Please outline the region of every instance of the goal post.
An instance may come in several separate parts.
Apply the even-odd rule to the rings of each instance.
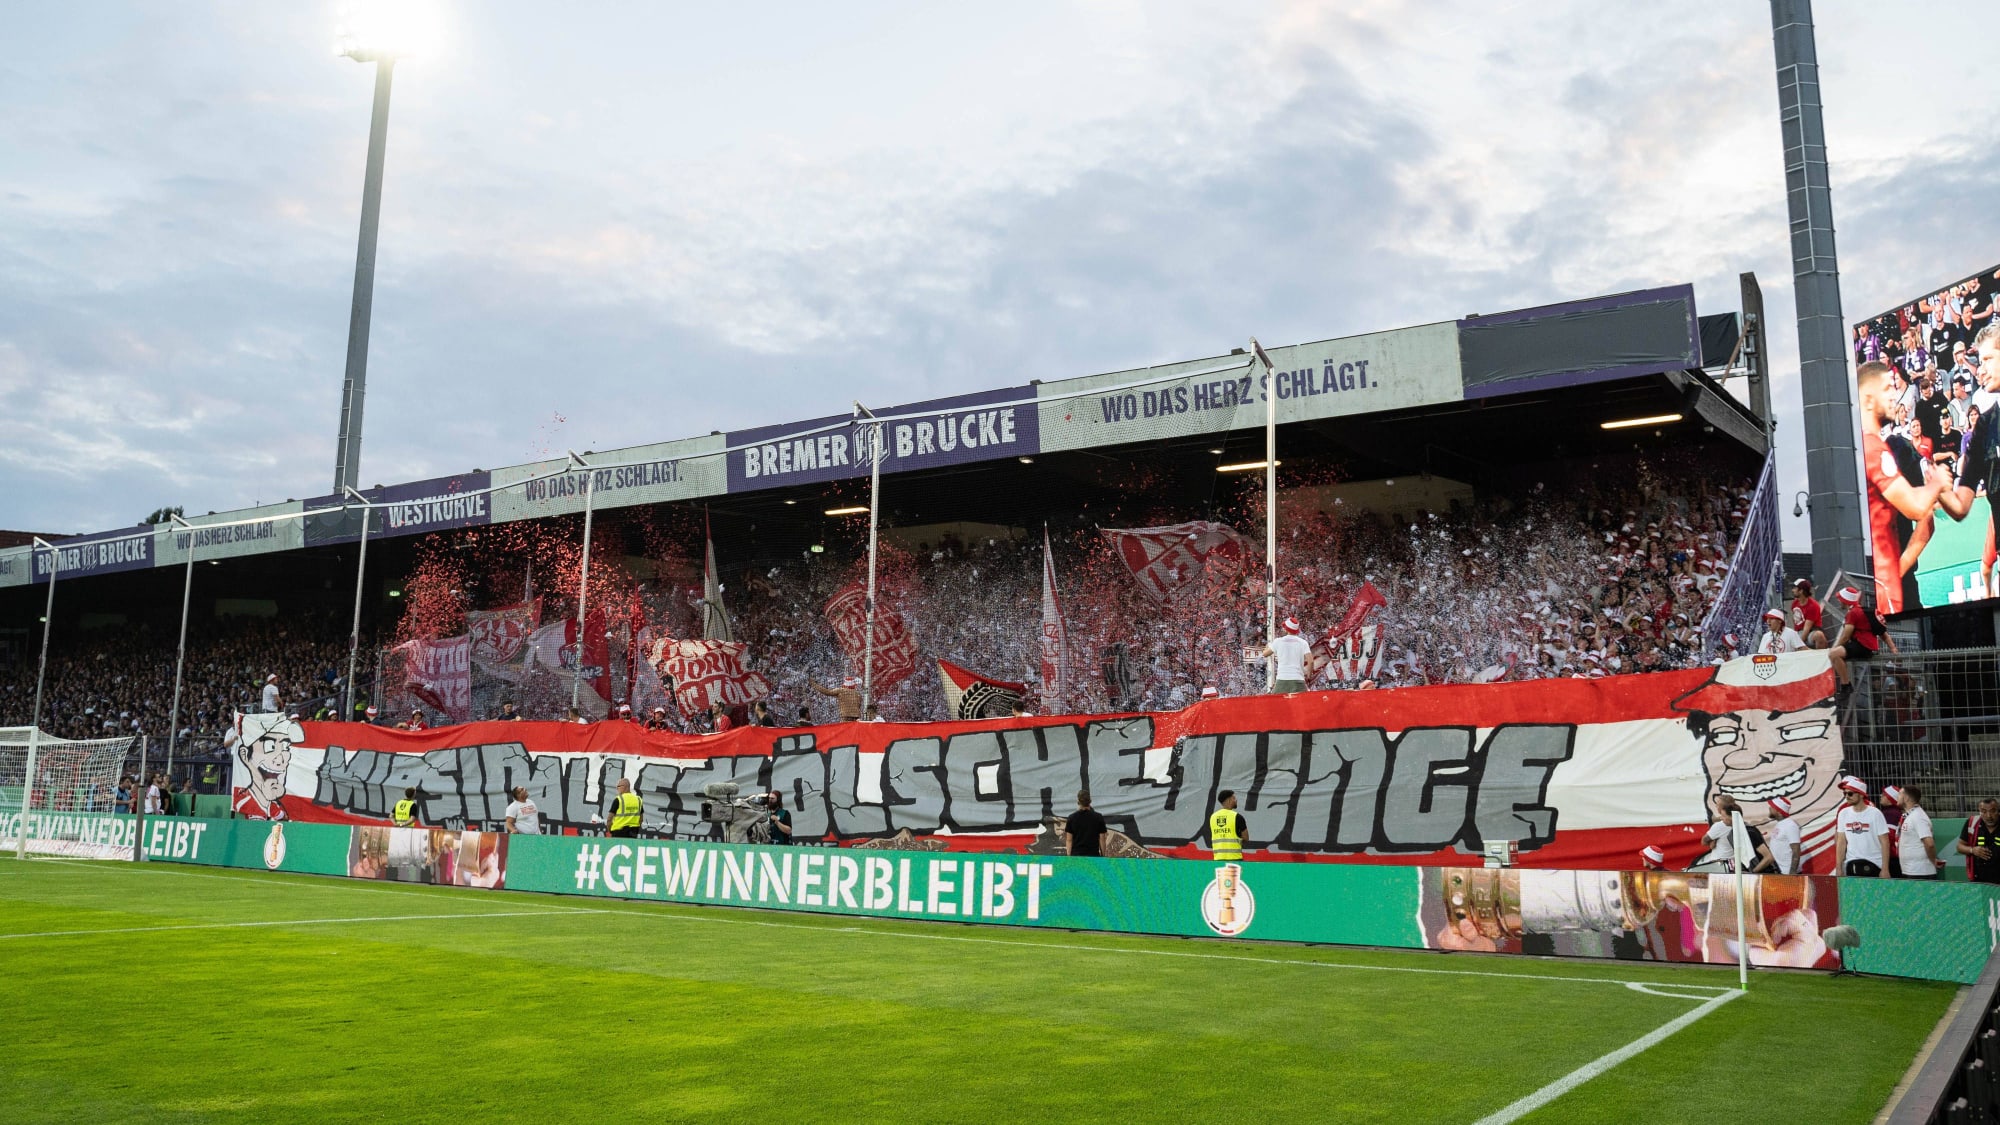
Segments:
[[[17,858],[40,855],[92,858],[130,858],[134,825],[114,821],[117,787],[134,737],[82,740],[61,739],[30,727],[0,727],[0,849],[11,850]]]

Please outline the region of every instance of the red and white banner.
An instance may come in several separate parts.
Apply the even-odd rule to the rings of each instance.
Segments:
[[[1240,560],[1244,554],[1244,539],[1228,525],[1209,521],[1192,521],[1175,525],[1128,529],[1105,528],[1102,532],[1113,539],[1123,561],[1141,588],[1155,601],[1164,604],[1173,601],[1202,574],[1210,559]]]
[[[1334,681],[1353,682],[1376,677],[1383,659],[1378,625],[1367,623],[1368,617],[1387,604],[1386,599],[1372,583],[1364,581],[1339,622],[1330,628],[1313,654],[1309,674],[1322,671]]]
[[[647,651],[647,658],[661,678],[672,682],[675,701],[683,713],[691,714],[718,704],[726,709],[769,697],[771,686],[765,677],[742,667],[747,647],[747,642],[661,638],[653,641]]]
[[[1066,625],[1056,587],[1048,533],[1045,527],[1044,543],[1040,672],[1042,709],[1058,710],[1066,698],[1068,671],[1068,650]]]
[[[877,696],[910,676],[915,668],[917,645],[901,616],[888,607],[878,605],[875,617],[871,689]],[[857,581],[836,592],[825,605],[825,614],[855,675],[863,673],[868,638],[866,585]]]
[[[785,793],[797,839],[856,844],[908,834],[954,850],[1030,850],[1056,847],[1047,821],[1068,815],[1076,790],[1088,788],[1112,829],[1163,855],[1206,857],[1205,821],[1221,788],[1237,792],[1253,859],[1475,865],[1488,842],[1515,840],[1525,867],[1634,869],[1644,847],[1660,846],[1672,868],[1702,861],[1715,797],[1735,797],[1752,827],[1770,830],[1770,798],[1786,796],[1803,831],[1812,870],[1826,871],[1844,758],[1833,706],[1834,676],[1824,651],[1742,659],[1714,668],[1602,678],[1224,698],[1165,713],[739,729],[708,736],[649,732],[634,723],[477,723],[413,733],[351,724],[285,724],[235,746],[238,806],[269,817],[381,823],[405,786],[418,788],[424,824],[490,825],[503,818],[508,787],[524,785],[552,827],[589,831],[624,777],[643,800],[645,831],[693,838],[709,834],[699,815],[703,785],[720,781]]]
[[[469,611],[465,614],[471,643],[470,658],[484,668],[513,664],[540,623],[540,599],[487,611]]]
[[[947,711],[953,718],[963,720],[1011,716],[1012,707],[1023,700],[1027,689],[1026,684],[999,680],[984,676],[949,661],[937,660]]]
[[[420,701],[430,708],[443,714],[450,722],[463,723],[471,717],[471,641],[469,635],[437,640],[413,640],[397,646],[393,651],[404,658],[403,695]]]

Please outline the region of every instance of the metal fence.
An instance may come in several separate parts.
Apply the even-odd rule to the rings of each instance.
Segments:
[[[1917,783],[1923,788],[1925,805],[1939,821],[1950,815],[1969,815],[1980,797],[2000,796],[2000,648],[1931,650],[1897,655],[1885,651],[1875,659],[1854,664],[1855,689],[1840,715],[1847,768],[1872,785]]]
[[[1784,577],[1774,452],[1768,455],[1752,498],[1750,510],[1729,567],[1729,571],[1714,605],[1700,627],[1705,660],[1721,654],[1726,645],[1724,638],[1731,634],[1748,644],[1759,632],[1761,615],[1769,608],[1775,587]]]

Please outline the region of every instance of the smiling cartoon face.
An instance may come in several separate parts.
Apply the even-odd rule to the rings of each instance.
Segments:
[[[284,775],[290,764],[292,749],[291,741],[277,733],[270,733],[239,749],[238,754],[250,772],[250,783],[248,788],[266,803],[274,803],[284,793]]]
[[[246,791],[267,806],[276,805],[285,792],[285,776],[291,762],[294,743],[303,740],[303,732],[297,723],[278,715],[247,715],[239,717],[239,739],[235,752],[247,775],[247,784],[239,786],[239,791]]]
[[[1741,805],[1746,823],[1761,826],[1771,818],[1766,802],[1780,795],[1792,802],[1793,816],[1806,824],[1832,812],[1839,802],[1836,785],[1843,760],[1833,704],[1829,701],[1786,712],[1745,711],[1706,717],[1702,755],[1708,786],[1706,796],[1711,805],[1716,794],[1731,796]]]

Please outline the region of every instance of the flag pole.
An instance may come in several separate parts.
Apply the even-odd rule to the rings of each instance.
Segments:
[[[358,651],[364,595],[367,549],[369,532],[372,521],[372,504],[351,486],[343,485],[343,492],[361,504],[363,517],[360,534],[354,604],[351,631],[346,694],[346,711],[341,721],[353,721],[357,699]]]
[[[571,709],[579,708],[581,684],[585,667],[584,661],[588,645],[586,634],[587,584],[590,564],[594,506],[594,472],[584,460],[572,451],[567,451],[572,463],[584,469],[586,478],[582,551],[577,600],[577,643],[576,664],[573,671]]]
[[[196,539],[193,526],[178,514],[170,512],[170,523],[186,529],[188,537],[184,581],[183,601],[176,661],[174,686],[170,709],[168,746],[167,750],[168,774],[170,781],[177,744],[179,707],[182,695],[193,568],[194,568]]]
[[[57,574],[60,568],[60,551],[52,544],[35,535],[31,541],[31,561],[35,545],[46,549],[49,562],[48,587],[43,624],[43,632],[20,803],[20,819],[16,829],[17,859],[25,858],[30,829],[29,821],[35,784],[40,720],[50,636],[53,625],[53,606]]]
[[[1265,551],[1266,589],[1266,644],[1277,634],[1277,566],[1276,397],[1272,360],[1253,336],[1250,341],[1254,358],[1264,369],[1264,396],[1266,405],[1265,432],[1266,547]],[[1276,661],[1268,661],[1266,665],[1266,691],[1275,689]]]
[[[862,718],[866,718],[867,709],[873,701],[872,682],[876,613],[880,467],[882,451],[881,424],[876,422],[864,431],[868,434],[871,467],[870,484],[867,591],[866,596],[866,638],[864,652],[862,703]],[[855,409],[870,419],[874,419],[873,413],[856,401]]]

